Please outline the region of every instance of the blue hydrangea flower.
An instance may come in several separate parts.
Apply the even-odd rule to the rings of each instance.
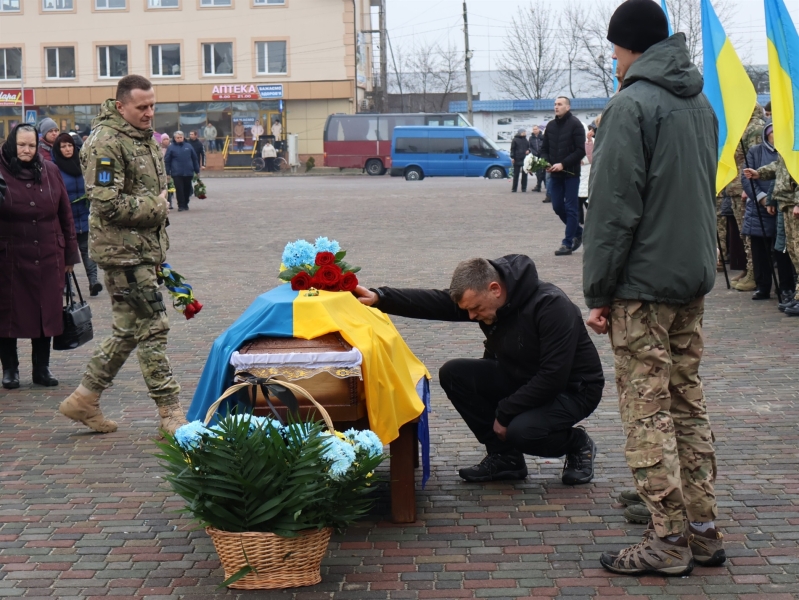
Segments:
[[[327,444],[323,457],[326,460],[330,462],[329,474],[332,479],[337,480],[345,476],[355,460],[356,457],[354,447],[349,443],[324,431],[321,435],[326,438]]]
[[[314,265],[316,254],[316,250],[314,246],[305,240],[296,240],[298,241],[288,243],[284,249],[282,257],[282,264],[289,268],[298,267],[304,265]]]
[[[315,241],[315,249],[317,253],[322,252],[330,252],[334,254],[338,253],[341,249],[341,248],[338,242],[334,240],[330,240],[326,237],[318,237]]]
[[[383,444],[379,437],[371,430],[365,430],[361,431],[354,429],[350,429],[343,433],[350,440],[354,443],[356,450],[361,449],[371,456],[380,456],[383,452]]]
[[[197,448],[202,440],[202,436],[212,433],[205,426],[203,422],[199,421],[193,421],[177,429],[175,433],[175,439],[180,448],[187,452]]]
[[[269,417],[253,416],[251,420],[251,428],[255,428],[260,429],[264,431],[269,428],[274,428],[280,430],[280,424],[276,421]]]

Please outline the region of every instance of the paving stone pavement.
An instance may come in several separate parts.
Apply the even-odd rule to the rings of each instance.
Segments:
[[[182,502],[165,487],[154,453],[156,415],[133,356],[103,399],[104,410],[121,425],[115,434],[92,435],[56,414],[57,404],[78,384],[93,345],[53,356],[52,369],[62,384],[56,388],[31,387],[28,352],[22,358],[22,387],[16,391],[0,390],[0,597],[49,598],[239,598],[311,600],[505,598],[629,598],[742,600],[799,598],[799,449],[796,358],[799,352],[798,322],[777,313],[774,302],[752,302],[747,294],[725,290],[722,277],[707,301],[707,347],[703,368],[718,454],[720,519],[730,561],[720,568],[698,568],[687,578],[612,576],[599,566],[599,553],[638,541],[643,527],[627,524],[613,497],[631,484],[624,458],[608,340],[595,336],[609,380],[601,406],[585,425],[599,445],[596,476],[592,484],[567,488],[559,480],[562,461],[527,458],[531,476],[524,482],[480,485],[460,482],[456,468],[477,462],[483,454],[434,381],[431,422],[433,476],[418,497],[419,519],[412,525],[389,524],[384,501],[375,516],[334,537],[323,565],[323,583],[310,588],[273,592],[217,591],[223,575],[209,538],[176,512]],[[446,286],[455,263],[466,257],[526,253],[536,260],[541,277],[559,285],[585,310],[581,294],[581,256],[554,257],[563,228],[540,194],[510,194],[510,182],[469,179],[430,179],[413,183],[387,177],[209,179],[209,200],[193,200],[189,213],[172,213],[170,264],[189,278],[206,308],[191,322],[172,312],[170,356],[188,405],[212,341],[261,293],[275,286],[280,254],[286,241],[323,235],[340,240],[367,285]],[[434,373],[450,357],[479,357],[482,337],[476,325],[394,320],[410,346]],[[97,341],[110,331],[108,295],[92,299]]]

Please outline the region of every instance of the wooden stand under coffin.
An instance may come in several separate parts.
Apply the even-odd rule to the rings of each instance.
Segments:
[[[237,365],[237,374],[245,372],[257,377],[273,376],[279,380],[290,381],[304,388],[328,411],[338,430],[370,428],[361,368],[319,365],[312,367],[274,364],[267,367],[245,368]],[[419,464],[419,449],[416,420],[400,427],[399,437],[390,444],[390,467],[392,520],[397,523],[409,523],[416,521],[415,482],[414,470]],[[332,333],[310,340],[280,337],[262,337],[246,343],[238,352],[242,355],[309,354],[335,352],[351,352],[353,348],[337,333]],[[272,416],[271,412],[259,387],[257,391],[255,414],[261,416]],[[314,408],[306,398],[298,398],[303,419],[314,418]],[[270,400],[285,421],[287,408],[270,396]],[[252,393],[245,389],[239,393]]]

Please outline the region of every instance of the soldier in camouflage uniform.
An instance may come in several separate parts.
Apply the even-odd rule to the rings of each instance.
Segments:
[[[166,197],[167,178],[161,153],[153,139],[151,126],[155,95],[150,82],[141,76],[129,75],[119,81],[116,98],[105,102],[80,153],[90,205],[90,256],[105,270],[105,283],[112,299],[113,333],[99,345],[88,365],[80,387],[59,406],[62,414],[99,432],[111,432],[117,429],[116,423],[104,417],[99,406],[99,395],[109,387],[132,351],[136,349],[142,373],[151,397],[157,405],[162,429],[172,433],[186,421],[179,400],[180,387],[173,375],[166,352],[169,324],[155,271],[166,259],[169,242],[166,230],[168,211]]]
[[[744,175],[748,178],[770,180],[776,180],[772,196],[783,216],[786,248],[795,268],[799,270],[799,189],[796,182],[788,171],[782,156],[778,156],[777,160],[756,170],[752,169],[744,169]],[[780,309],[790,316],[799,316],[799,288],[792,301],[784,304],[780,304]]]
[[[762,107],[756,105],[749,123],[735,152],[735,160],[740,174],[745,166],[745,156],[751,147],[762,143],[762,132],[765,126],[765,114]],[[754,271],[752,262],[751,243],[749,236],[740,235],[745,248],[746,260],[746,271],[733,279],[735,289],[742,291],[750,291],[755,289]],[[742,197],[743,189],[740,177],[736,177],[726,188],[725,194],[732,199],[733,211],[740,233],[743,229],[743,221],[745,212],[746,202]]]
[[[721,261],[729,259],[727,245],[727,217],[721,214],[722,207],[724,199],[723,191],[716,196],[716,206],[717,224],[718,240],[720,243],[720,254],[717,268],[718,272],[723,270],[723,266]]]

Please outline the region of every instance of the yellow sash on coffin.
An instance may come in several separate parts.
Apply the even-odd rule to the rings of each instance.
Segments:
[[[306,296],[304,291],[299,293],[293,304],[293,335],[298,338],[311,339],[330,333],[339,332],[346,341],[361,352],[363,359],[362,367],[367,409],[371,428],[385,445],[399,437],[399,427],[417,418],[424,411],[424,405],[416,390],[416,384],[424,377],[430,378],[430,374],[423,363],[412,353],[387,315],[376,309],[364,306],[350,293],[320,291],[318,296]]]

